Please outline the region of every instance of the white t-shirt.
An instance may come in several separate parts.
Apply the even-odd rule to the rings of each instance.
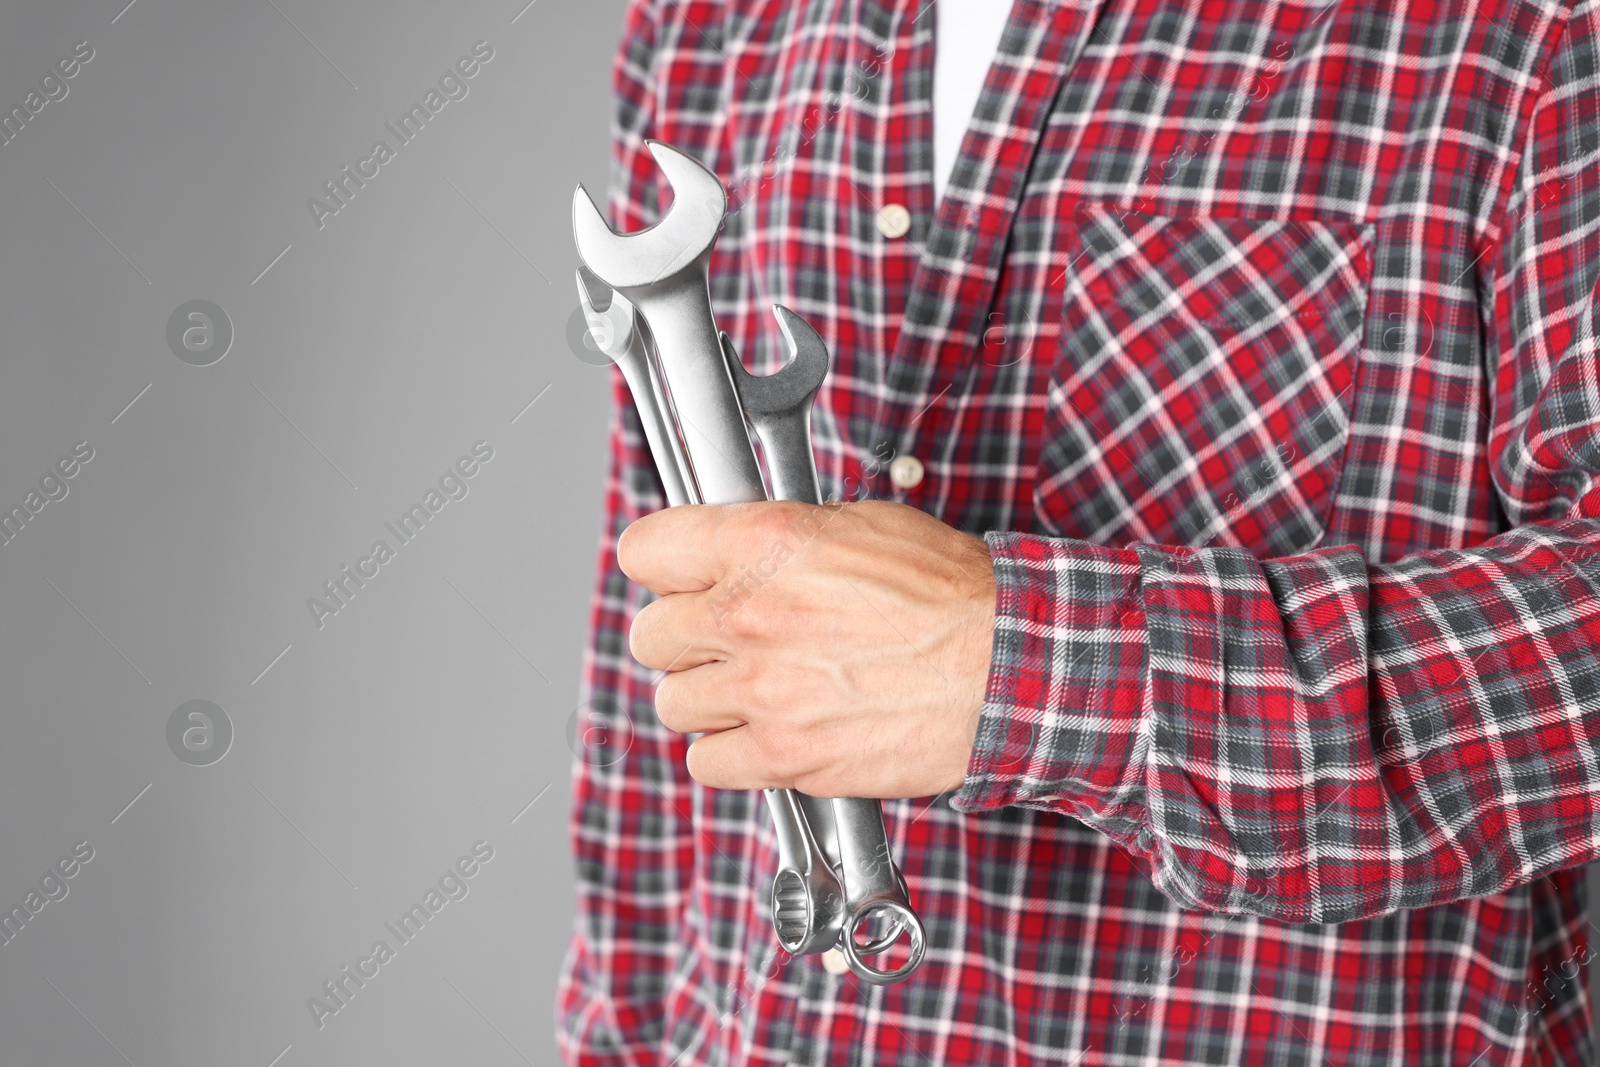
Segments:
[[[1012,6],[1011,0],[935,0],[935,53],[933,95],[933,180],[936,201],[941,198],[960,148]]]

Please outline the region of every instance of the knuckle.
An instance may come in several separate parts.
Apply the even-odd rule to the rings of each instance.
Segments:
[[[782,722],[794,698],[794,693],[785,683],[777,670],[766,668],[753,670],[747,673],[740,683],[741,701],[747,709],[767,721]]]
[[[781,705],[773,688],[761,673],[757,672],[743,682],[740,688],[741,705],[745,708],[749,716],[763,722],[769,722],[781,714]]]
[[[773,632],[776,613],[772,610],[770,595],[764,589],[756,588],[743,590],[735,607],[726,617],[727,628],[732,636],[742,641],[759,641]]]
[[[751,507],[743,514],[742,539],[753,556],[758,556],[769,551],[776,544],[793,543],[802,525],[802,514],[806,505],[787,501],[765,501]]]
[[[801,750],[791,732],[783,727],[770,725],[765,728],[753,731],[750,740],[754,757],[771,782],[786,787],[791,787],[808,769]]]

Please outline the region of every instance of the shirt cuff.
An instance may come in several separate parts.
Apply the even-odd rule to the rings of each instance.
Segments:
[[[953,809],[977,813],[1009,805],[1039,807],[1092,820],[1096,827],[1132,846],[1147,843],[1142,764],[1147,662],[1147,642],[1138,553],[1073,540],[1007,532],[985,533],[993,562],[996,587],[996,612],[991,664],[976,740],[963,784],[951,801]]]

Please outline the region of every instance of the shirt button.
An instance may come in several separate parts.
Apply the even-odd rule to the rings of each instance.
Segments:
[[[925,468],[921,461],[910,455],[898,455],[891,461],[889,469],[890,479],[895,486],[902,489],[911,489],[916,487],[924,480]]]
[[[889,203],[881,208],[877,216],[877,225],[881,234],[886,238],[895,239],[905,236],[911,228],[911,214],[904,205],[897,203]]]
[[[836,947],[827,950],[821,954],[821,960],[824,967],[827,972],[834,975],[843,975],[849,971],[848,962],[840,949]]]

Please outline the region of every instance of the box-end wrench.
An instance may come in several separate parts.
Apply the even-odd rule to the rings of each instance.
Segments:
[[[823,803],[785,789],[764,789],[763,794],[773,819],[779,849],[778,866],[770,897],[775,933],[782,948],[796,956],[824,951],[837,943],[843,925],[845,898],[833,865],[812,831],[821,828],[825,840],[833,840],[833,811],[825,807],[809,813],[801,805]],[[639,412],[650,452],[659,471],[669,506],[701,502],[692,467],[675,432],[668,402],[662,391],[659,370],[651,357],[647,335],[635,306],[582,266],[577,271],[580,302],[598,348],[619,365]]]
[[[695,160],[656,140],[646,144],[675,194],[672,207],[656,225],[633,235],[616,234],[580,184],[574,195],[574,235],[581,258],[601,278],[635,302],[654,333],[661,367],[675,407],[694,475],[705,503],[723,503],[764,499],[766,495],[711,311],[707,275],[711,248],[726,213],[726,192],[718,179]]]
[[[846,896],[847,916],[838,942],[854,974],[873,984],[890,984],[904,979],[920,965],[925,947],[925,930],[909,903],[906,883],[890,852],[880,801],[864,798],[832,798],[840,869]],[[719,334],[719,342],[743,409],[760,439],[776,498],[820,504],[822,499],[810,434],[810,406],[827,373],[830,359],[824,341],[801,316],[776,304],[773,309],[792,355],[789,363],[771,375],[757,376],[747,372],[726,333]],[[909,958],[900,966],[886,971],[864,961],[861,955],[881,953],[895,943],[903,931],[909,931]],[[855,936],[865,921],[879,917],[890,920],[889,930],[878,938],[858,946]]]

